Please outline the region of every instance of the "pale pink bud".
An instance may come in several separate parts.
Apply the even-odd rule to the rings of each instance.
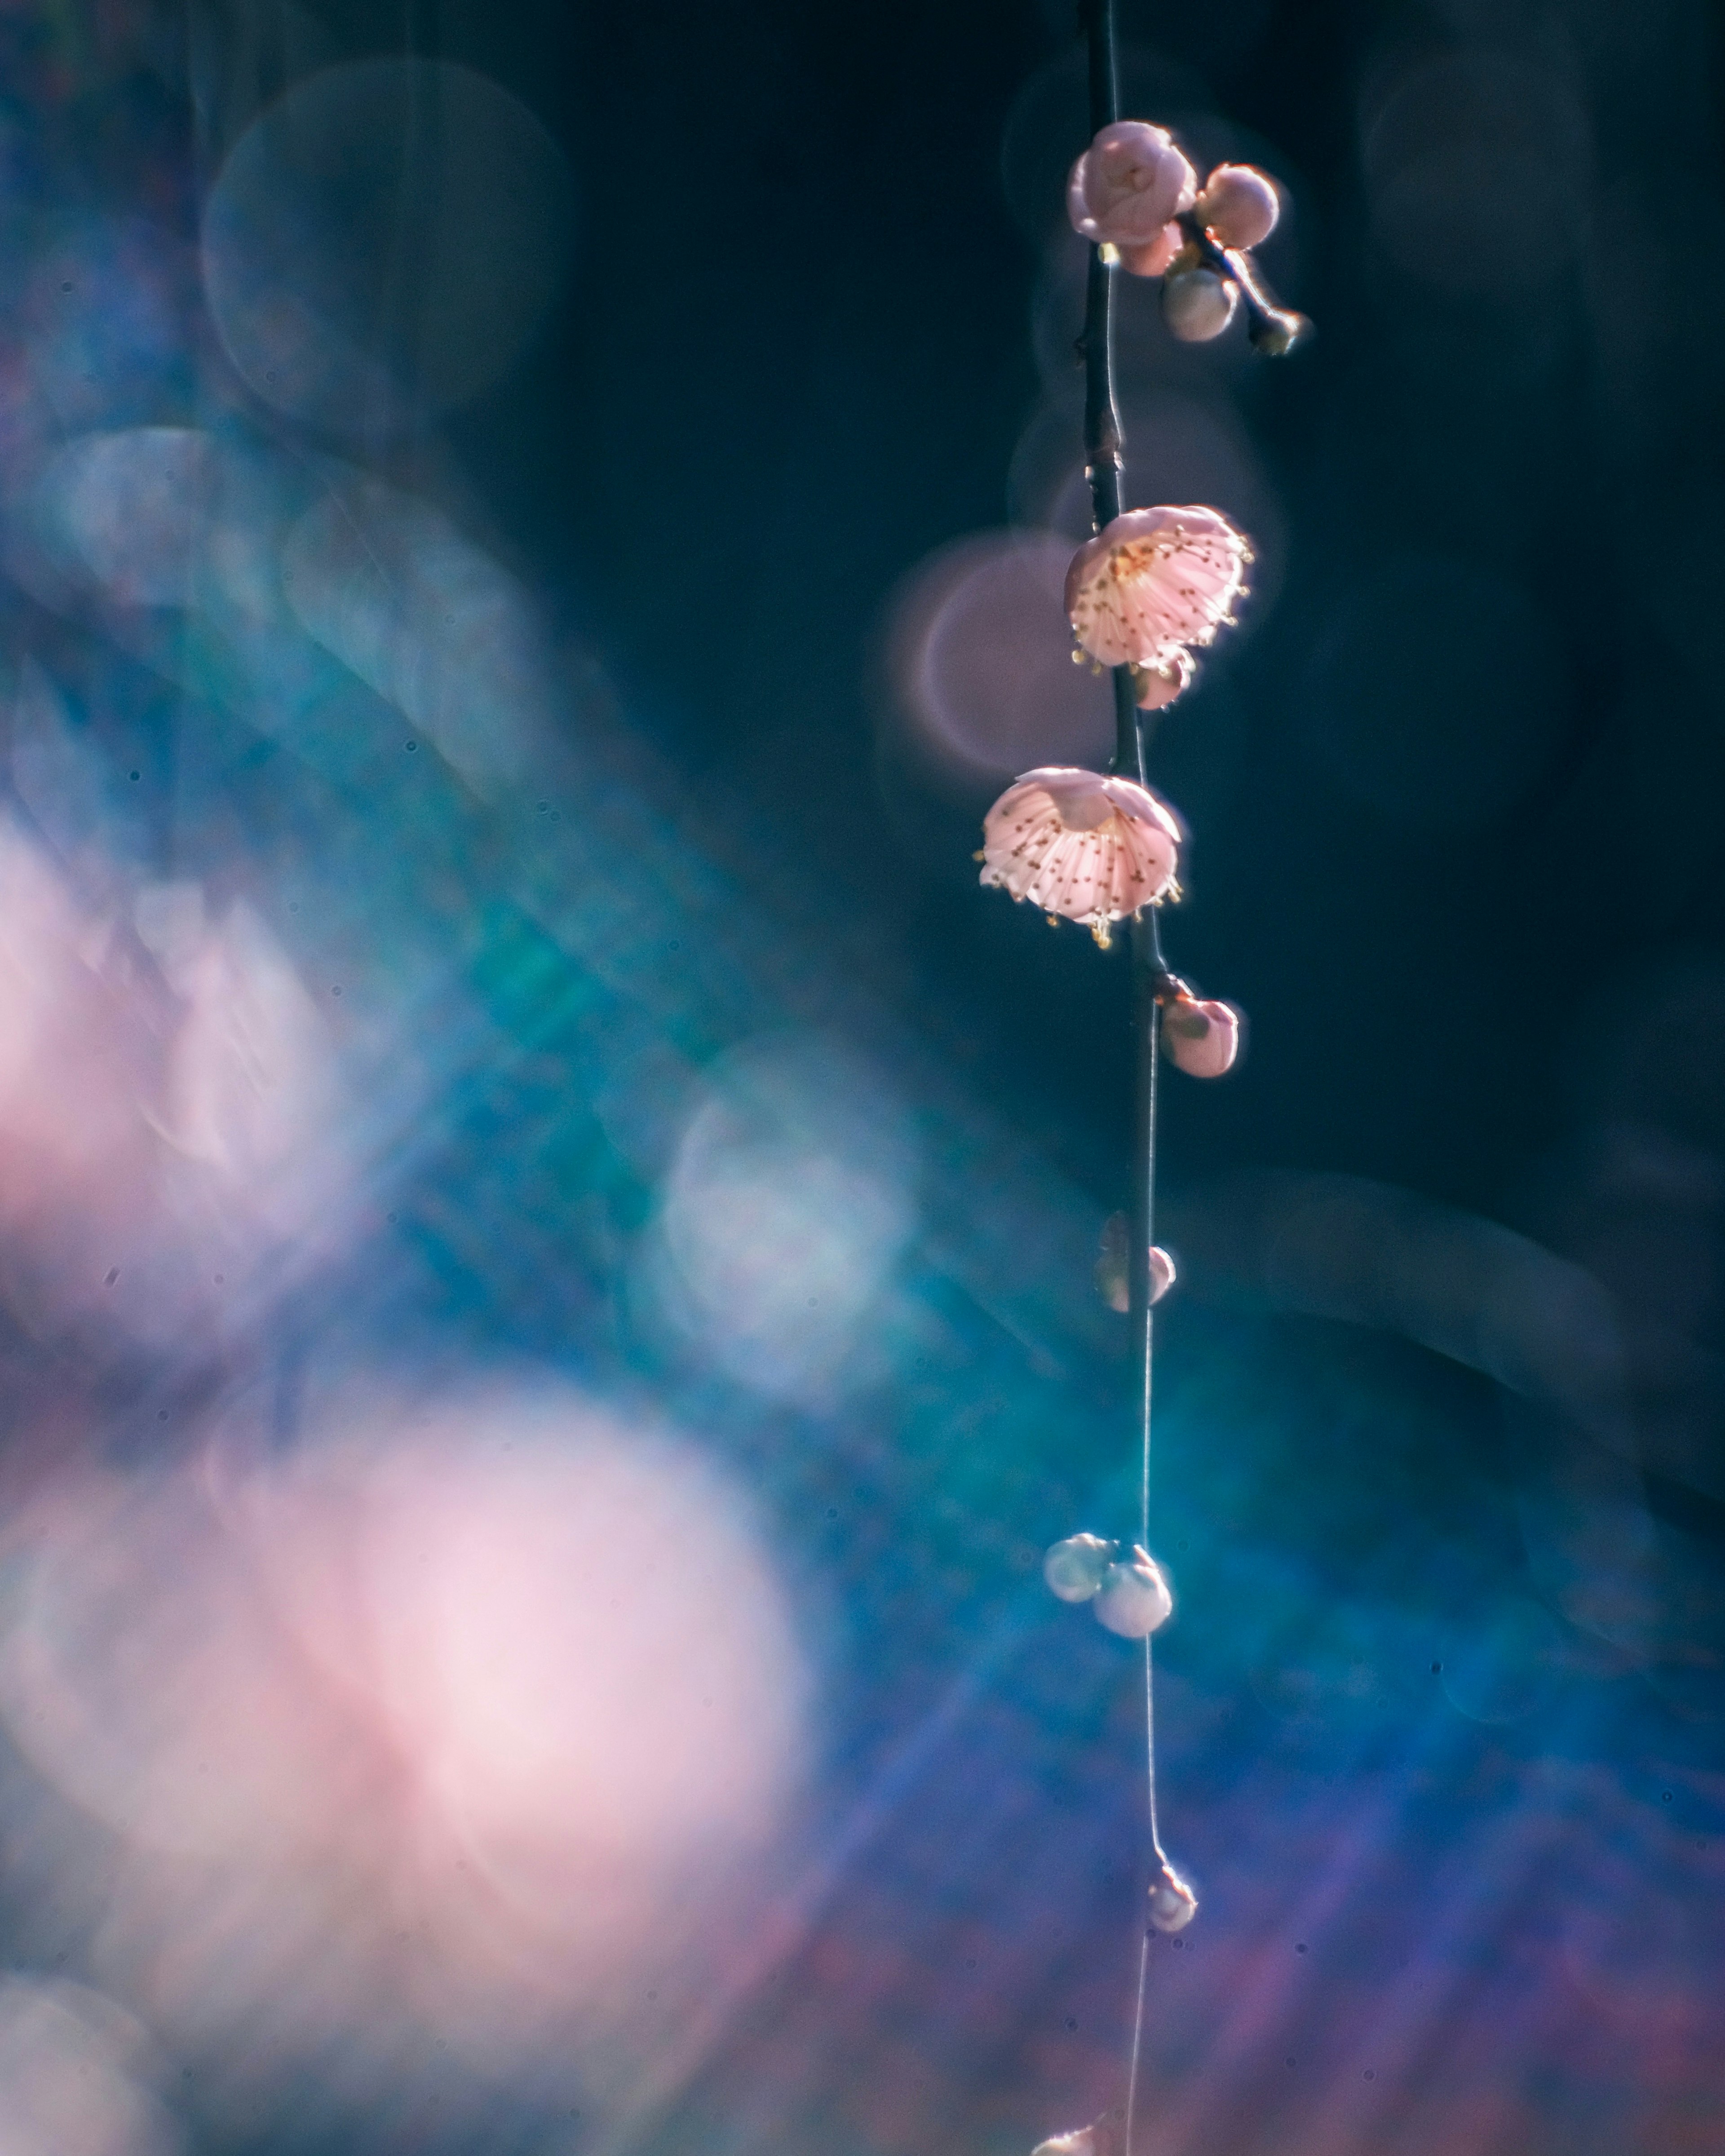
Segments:
[[[1065,597],[1070,619],[1081,647],[1102,665],[1168,669],[1183,646],[1209,644],[1219,625],[1232,622],[1230,607],[1242,591],[1244,567],[1252,557],[1245,539],[1214,508],[1192,506],[1135,510],[1118,516],[1077,552],[1068,570]]]
[[[1171,1935],[1183,1931],[1195,1917],[1199,1905],[1192,1888],[1164,1861],[1149,1890],[1149,1911],[1151,1925],[1160,1933]]]
[[[985,817],[982,883],[1008,891],[1015,900],[1027,899],[1050,915],[1086,922],[1105,947],[1110,924],[1160,901],[1174,882],[1180,829],[1171,811],[1149,790],[1130,781],[1079,768],[1045,767],[1025,774],[1004,793]]]
[[[1181,341],[1208,341],[1221,335],[1232,320],[1238,299],[1238,285],[1207,268],[1183,269],[1168,275],[1163,285],[1161,304],[1163,318],[1171,333]]]
[[[1051,1547],[1045,1554],[1043,1568],[1045,1583],[1059,1599],[1074,1604],[1089,1600],[1096,1594],[1117,1552],[1117,1545],[1086,1532],[1068,1537]]]
[[[1184,648],[1177,648],[1161,665],[1132,667],[1134,700],[1139,709],[1155,710],[1165,707],[1186,690],[1195,672],[1195,663]]]
[[[1163,227],[1155,238],[1142,246],[1124,245],[1117,248],[1121,265],[1132,275],[1146,278],[1163,275],[1184,244],[1184,235],[1178,223],[1171,222]]]
[[[1161,1031],[1163,1050],[1174,1065],[1194,1077],[1212,1078],[1224,1075],[1235,1063],[1240,1046],[1240,1023],[1238,1013],[1226,1003],[1182,998],[1168,1004],[1163,1012]]]
[[[1141,1547],[1135,1547],[1130,1558],[1108,1566],[1091,1607],[1100,1624],[1120,1636],[1132,1639],[1147,1638],[1173,1614],[1173,1596],[1160,1568]]]
[[[1124,1212],[1116,1212],[1104,1224],[1095,1273],[1097,1286],[1106,1306],[1123,1315],[1129,1311],[1129,1224]],[[1149,1301],[1153,1306],[1174,1283],[1177,1270],[1172,1256],[1158,1246],[1152,1245],[1148,1253]]]
[[[1103,128],[1070,170],[1067,198],[1069,216],[1076,231],[1093,243],[1142,249],[1156,239],[1162,227],[1192,206],[1197,176],[1166,130],[1139,121],[1126,120]]]
[[[1224,164],[1213,170],[1193,208],[1199,222],[1224,249],[1243,250],[1255,247],[1272,232],[1279,218],[1280,203],[1274,182],[1261,171],[1249,166]]]

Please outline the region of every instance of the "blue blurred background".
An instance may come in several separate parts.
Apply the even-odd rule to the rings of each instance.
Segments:
[[[5,788],[0,844],[0,2143],[10,2156],[1013,2156],[1120,2100],[1144,1884],[1137,1658],[1040,1584],[1045,1544],[1135,1516],[1124,1331],[1091,1277],[1129,1142],[1126,960],[977,887],[980,814],[1020,768],[1106,755],[1106,688],[1069,665],[1059,578],[1085,520],[1076,364],[1085,252],[1063,223],[1063,174],[1086,138],[1082,52],[1065,5],[480,7],[467,0],[16,0],[0,12],[0,600]],[[1128,501],[1212,501],[1255,540],[1255,596],[1157,738],[1158,782],[1192,826],[1169,962],[1252,1021],[1238,1073],[1164,1092],[1163,1229],[1183,1279],[1160,1317],[1154,1539],[1180,1598],[1158,1653],[1164,1834],[1204,1912],[1150,1957],[1142,2156],[1703,2156],[1725,2138],[1717,1974],[1725,1949],[1725,887],[1722,863],[1719,23],[1702,0],[1165,8],[1120,0],[1127,108],[1284,183],[1266,272],[1321,333],[1284,365],[1168,339],[1147,285],[1122,295]]]

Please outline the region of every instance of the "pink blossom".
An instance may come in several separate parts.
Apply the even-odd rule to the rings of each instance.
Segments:
[[[1171,811],[1153,794],[1137,783],[1079,768],[1045,767],[1025,774],[1003,794],[985,818],[982,883],[1007,890],[1015,900],[1028,899],[1046,912],[1089,924],[1099,943],[1106,946],[1109,925],[1161,900],[1174,884],[1180,829]]]
[[[1209,644],[1219,625],[1231,622],[1231,603],[1243,592],[1243,567],[1252,558],[1246,542],[1217,511],[1203,506],[1137,509],[1118,516],[1077,552],[1068,571],[1065,596],[1069,616],[1081,646],[1101,664],[1168,670],[1184,646]]]
[[[1142,277],[1159,276],[1166,270],[1185,243],[1185,236],[1178,223],[1170,222],[1151,240],[1142,246],[1123,245],[1118,248],[1121,264],[1129,273]]]
[[[1280,202],[1273,182],[1261,171],[1249,166],[1225,164],[1213,169],[1194,206],[1196,217],[1222,247],[1240,251],[1257,246],[1274,229],[1280,214]]]
[[[1163,1046],[1170,1060],[1189,1075],[1203,1078],[1218,1077],[1226,1072],[1236,1060],[1241,1036],[1239,1013],[1225,1003],[1182,997],[1168,1005],[1163,1014],[1162,1034]]]
[[[1075,231],[1094,243],[1142,249],[1155,240],[1163,225],[1190,208],[1195,195],[1196,175],[1165,129],[1128,120],[1103,128],[1072,167],[1068,187],[1068,212]]]
[[[1172,1593],[1159,1567],[1141,1546],[1134,1548],[1129,1558],[1108,1566],[1091,1607],[1099,1623],[1121,1637],[1146,1639],[1165,1622],[1173,1609]]]

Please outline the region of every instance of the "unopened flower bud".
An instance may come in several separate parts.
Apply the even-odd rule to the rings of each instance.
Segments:
[[[1238,298],[1238,286],[1210,270],[1200,268],[1174,271],[1167,276],[1162,288],[1162,312],[1168,329],[1178,340],[1194,342],[1210,341],[1223,333],[1233,318]]]
[[[1195,662],[1186,649],[1178,647],[1163,663],[1147,665],[1134,665],[1132,668],[1134,701],[1139,709],[1148,710],[1161,709],[1178,696],[1189,685],[1196,670]]]
[[[1155,242],[1165,224],[1191,207],[1195,190],[1195,173],[1165,130],[1141,121],[1121,121],[1103,127],[1073,166],[1068,182],[1068,212],[1074,229],[1092,243],[1141,249]]]
[[[1130,1308],[1129,1274],[1129,1225],[1126,1214],[1118,1212],[1110,1216],[1104,1226],[1095,1273],[1097,1287],[1107,1306],[1122,1315]],[[1148,1251],[1148,1301],[1153,1306],[1162,1299],[1176,1281],[1176,1267],[1170,1254],[1153,1245]]]
[[[1161,1569],[1141,1547],[1135,1547],[1130,1558],[1107,1566],[1093,1603],[1094,1614],[1105,1628],[1127,1639],[1145,1639],[1153,1633],[1173,1614],[1173,1596]]]
[[[1057,1543],[1046,1552],[1043,1567],[1045,1583],[1060,1600],[1076,1604],[1089,1600],[1096,1594],[1117,1551],[1117,1545],[1087,1533],[1081,1533]]]
[[[1264,172],[1250,166],[1224,164],[1213,170],[1193,207],[1197,219],[1224,249],[1246,249],[1257,246],[1276,228],[1281,206],[1274,183]]]
[[[1184,244],[1184,236],[1178,223],[1170,222],[1152,239],[1143,245],[1123,245],[1117,249],[1120,264],[1131,274],[1145,278],[1162,275],[1168,268]]]
[[[1175,1934],[1185,1929],[1198,1912],[1197,1897],[1189,1886],[1164,1861],[1149,1890],[1150,1922],[1155,1929],[1165,1934]]]
[[[1163,1012],[1161,1030],[1163,1047],[1169,1060],[1188,1075],[1209,1079],[1225,1074],[1238,1055],[1240,1035],[1240,1014],[1225,1003],[1181,997],[1169,1004]]]

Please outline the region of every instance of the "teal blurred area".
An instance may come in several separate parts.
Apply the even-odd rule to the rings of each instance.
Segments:
[[[1129,1142],[1126,961],[977,886],[980,814],[1019,767],[1106,752],[1106,690],[1066,664],[1058,567],[1085,527],[1075,374],[1083,255],[1060,222],[1062,174],[1084,137],[1080,55],[1065,8],[727,9],[40,2],[0,18],[0,2145],[23,2156],[680,2156],[682,2151],[1013,2156],[1120,2101],[1146,1880],[1139,1660],[1040,1581],[1056,1538],[1132,1533],[1137,1497],[1124,1329],[1094,1281]],[[1127,93],[1206,158],[1261,158],[1286,194],[1265,266],[1321,335],[1285,366],[1170,341],[1143,287],[1121,306],[1128,499],[1214,501],[1256,540],[1254,598],[1157,737],[1158,781],[1190,824],[1169,963],[1250,1014],[1250,1056],[1214,1088],[1167,1078],[1161,1226],[1181,1284],[1159,1311],[1153,1539],[1178,1599],[1157,1650],[1163,1831],[1203,1913],[1151,1951],[1140,2156],[1699,2156],[1718,2144],[1725,1722],[1725,934],[1717,839],[1717,28],[1702,6],[1154,10],[1121,0]]]

